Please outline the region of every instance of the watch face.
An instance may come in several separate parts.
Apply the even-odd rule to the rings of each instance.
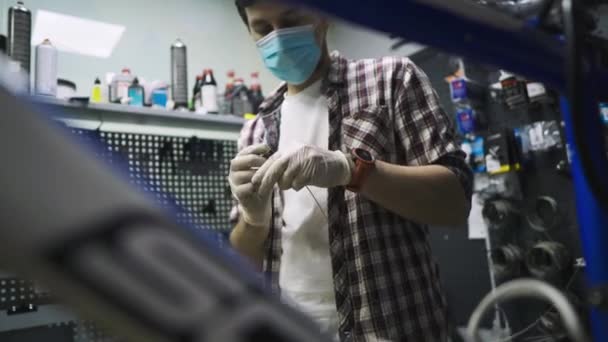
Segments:
[[[361,149],[355,149],[354,152],[357,158],[361,159],[361,160],[369,162],[373,162],[373,157],[368,151]]]

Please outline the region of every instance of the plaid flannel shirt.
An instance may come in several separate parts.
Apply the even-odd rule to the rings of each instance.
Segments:
[[[329,189],[328,200],[329,235],[336,303],[340,321],[340,337],[342,341],[447,341],[446,303],[440,282],[438,268],[433,258],[428,240],[428,227],[400,217],[360,195],[340,188]],[[407,58],[390,57],[374,60],[347,61],[334,51],[331,66],[322,88],[328,99],[330,127],[329,149],[348,152],[355,148],[366,149],[379,160],[395,164],[413,166],[436,164],[444,165],[457,175],[470,201],[472,174],[457,143],[452,122],[440,107],[437,96],[426,75]],[[263,103],[257,118],[247,123],[242,131],[238,149],[265,142],[276,151],[279,143],[280,111],[286,89],[285,83]],[[273,199],[273,220],[266,246],[267,252],[263,269],[266,274],[270,288],[277,293],[281,255],[281,231],[284,225],[282,218],[283,203],[281,191],[275,188]],[[230,217],[235,223],[238,219],[238,210],[236,205]]]

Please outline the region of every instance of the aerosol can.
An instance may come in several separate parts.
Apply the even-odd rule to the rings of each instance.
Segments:
[[[46,39],[36,47],[35,77],[35,95],[51,96],[56,97],[57,93],[57,80],[58,76],[57,65],[57,49],[54,47],[49,39]]]
[[[188,109],[188,84],[187,79],[188,75],[187,66],[187,47],[179,38],[171,47],[171,87],[173,99],[176,109]]]
[[[30,11],[25,7],[23,2],[19,1],[17,4],[9,9],[8,20],[8,31],[7,54],[12,60],[19,63],[21,70],[25,71],[28,75],[30,74],[31,54],[31,26],[32,16]],[[28,77],[27,89],[30,89]]]

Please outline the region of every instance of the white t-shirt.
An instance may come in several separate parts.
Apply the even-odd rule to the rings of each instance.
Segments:
[[[297,308],[317,321],[325,332],[337,335],[338,325],[338,316],[336,307],[329,244],[327,213],[327,189],[310,186],[310,190],[314,196],[305,188],[298,192],[291,190],[284,191],[284,209],[283,218],[285,226],[282,232],[282,252],[279,282],[283,297]],[[327,149],[329,134],[329,119],[327,98],[321,94],[321,80],[296,95],[286,96],[281,109],[279,152],[285,152],[304,145],[312,145]],[[322,213],[319,206],[323,209]]]

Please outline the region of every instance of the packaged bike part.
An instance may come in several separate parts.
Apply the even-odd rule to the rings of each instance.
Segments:
[[[450,86],[451,98],[452,102],[456,103],[460,103],[464,102],[476,104],[483,104],[485,101],[485,89],[483,86],[472,81],[464,78],[459,78],[450,82]]]
[[[503,99],[508,109],[512,109],[511,110],[519,108],[525,105],[529,102],[527,91],[527,86],[525,82],[520,80],[514,76],[509,76],[501,79],[500,81],[502,88]]]
[[[563,144],[559,125],[557,121],[541,121],[525,126],[524,127],[524,135],[526,131],[529,138],[530,148],[531,151],[546,151],[555,148],[561,148]]]
[[[484,155],[484,137],[478,136],[470,140],[471,146],[471,166],[474,172],[480,173],[486,171],[486,165]]]
[[[474,133],[476,129],[475,112],[471,107],[466,106],[460,107],[456,109],[456,120],[458,124],[459,130],[461,134],[465,135]]]
[[[512,171],[516,171],[521,168],[520,159],[518,155],[517,146],[513,132],[505,129],[504,131],[492,134],[486,137],[485,150],[485,158],[487,171],[491,174],[498,174]]]

